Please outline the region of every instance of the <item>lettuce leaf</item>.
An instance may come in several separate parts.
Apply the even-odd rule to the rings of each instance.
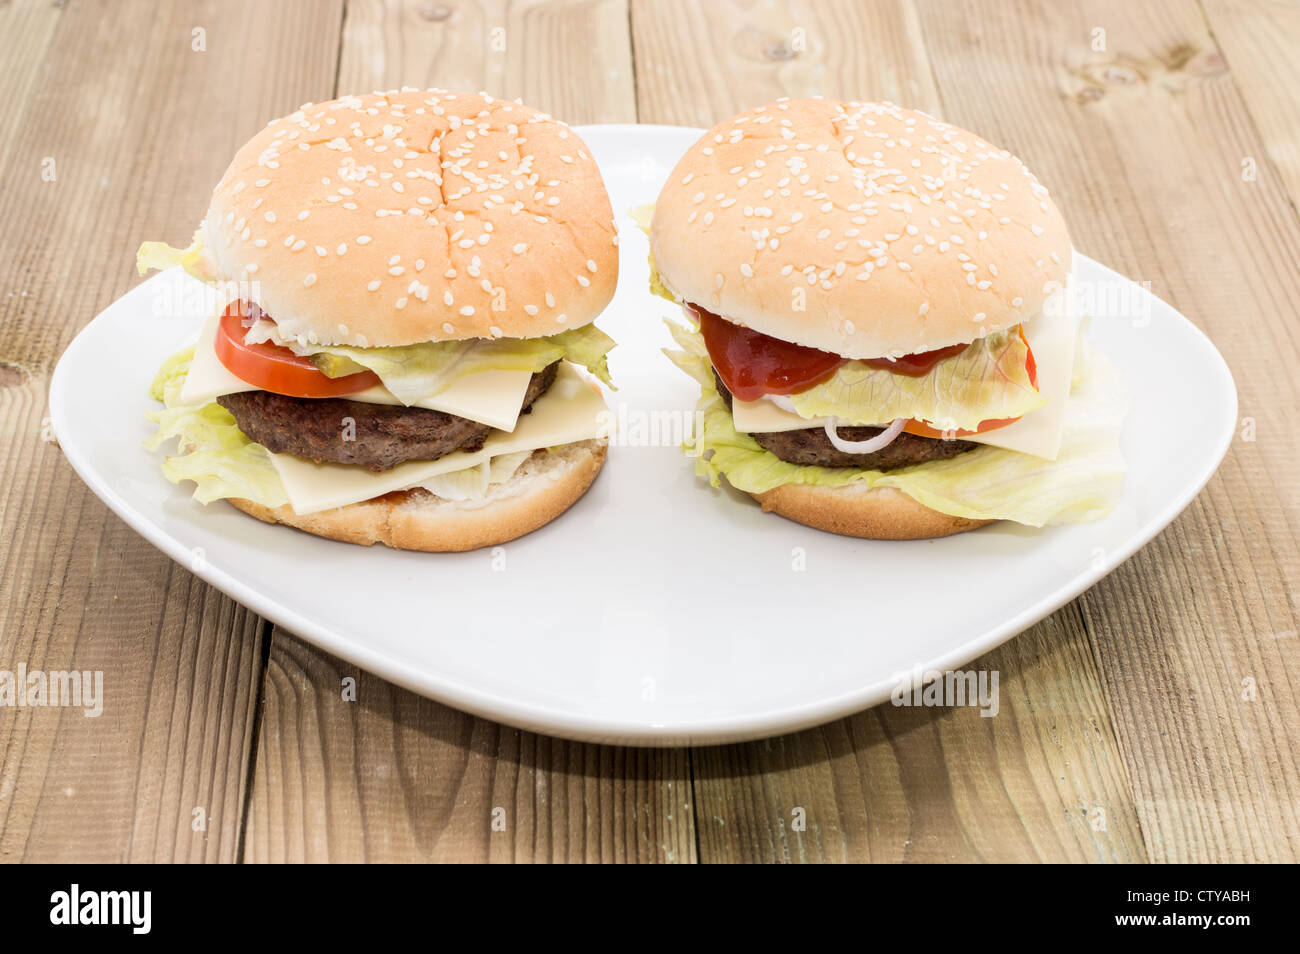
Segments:
[[[508,454],[496,455],[490,459],[490,483],[495,484],[504,482],[512,477],[523,464],[534,452],[531,449]]]
[[[669,321],[670,330],[683,351],[665,353],[701,384],[701,429],[683,447],[696,458],[695,471],[716,486],[722,477],[739,490],[758,494],[789,482],[835,487],[893,487],[935,511],[973,519],[1005,519],[1035,527],[1097,519],[1109,513],[1118,498],[1124,469],[1117,438],[1128,403],[1119,375],[1105,359],[1079,348],[1073,383],[1060,452],[1055,462],[988,445],[947,459],[886,472],[796,465],[780,460],[746,434],[736,432],[731,415],[715,389],[707,355],[699,333]]]
[[[462,470],[434,477],[420,485],[442,499],[457,501],[479,500],[486,496],[491,486],[503,483],[511,478],[533,451],[527,450],[519,452],[494,456],[489,460]]]
[[[679,304],[676,298],[663,283],[657,270],[654,260],[653,253],[648,253],[649,271],[649,286],[651,293],[666,300],[675,304]]]
[[[163,242],[145,242],[138,248],[136,261],[138,273],[143,276],[149,270],[163,270],[179,265],[188,273],[200,281],[211,282],[212,278],[203,269],[201,263],[201,254],[204,246],[201,231],[196,231],[190,245],[183,249],[177,249]]]
[[[420,485],[435,495],[446,500],[461,501],[482,498],[487,492],[491,475],[490,461],[485,461],[479,464],[457,471],[432,477]]]
[[[408,406],[422,399],[439,393],[461,376],[492,370],[510,370],[536,372],[561,359],[585,367],[608,387],[614,388],[608,369],[607,354],[617,343],[592,323],[548,337],[522,339],[506,338],[432,342],[403,346],[365,348],[312,344],[280,336],[274,322],[262,320],[253,325],[245,339],[250,343],[269,341],[307,356],[329,356],[339,361],[317,363],[330,376],[356,372],[358,365],[374,372],[392,394]]]
[[[157,374],[150,389],[150,395],[164,403],[166,409],[147,415],[160,427],[144,444],[154,451],[171,438],[177,438],[179,455],[167,457],[162,466],[163,475],[173,483],[191,479],[197,485],[193,497],[205,504],[217,499],[234,497],[243,498],[272,508],[289,502],[267,450],[240,432],[232,415],[215,402],[198,405],[179,405],[177,400],[193,356],[192,347],[168,359]]]
[[[273,508],[289,502],[267,448],[250,440],[238,428],[234,417],[216,402],[197,405],[179,405],[179,396],[195,350],[192,346],[166,359],[148,390],[152,398],[164,404],[164,410],[149,413],[148,418],[158,424],[158,431],[144,442],[146,447],[155,451],[170,439],[177,439],[178,455],[167,457],[162,466],[163,475],[174,484],[188,479],[197,485],[193,497],[204,505],[218,499],[238,497]],[[421,485],[443,499],[466,500],[483,498],[490,486],[508,481],[533,451],[499,455],[474,466],[433,478]]]
[[[653,251],[647,253],[649,269],[649,288],[652,293],[677,305],[677,299],[668,289],[661,279],[655,263]],[[631,207],[628,213],[640,229],[648,237],[656,203],[647,203]]]
[[[1045,406],[1047,401],[1030,381],[1026,366],[1028,348],[1016,328],[979,338],[961,352],[937,362],[926,374],[914,377],[871,366],[861,361],[847,361],[827,381],[789,397],[799,416],[809,418],[837,416],[843,423],[877,425],[902,417],[925,421],[937,429],[976,429],[983,420],[1019,417]]]

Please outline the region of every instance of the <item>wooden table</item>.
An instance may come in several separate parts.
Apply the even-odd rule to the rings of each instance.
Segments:
[[[745,0],[559,0],[555,2],[299,0],[180,3],[4,0],[0,15],[0,668],[102,669],[112,697],[100,719],[72,710],[0,710],[0,857],[12,861],[536,860],[585,861],[1295,861],[1300,855],[1298,454],[1300,227],[1300,6],[1264,0],[760,2]],[[462,88],[521,98],[572,123],[639,122],[704,125],[783,94],[885,98],[941,115],[1017,152],[1055,192],[1080,250],[1143,282],[1205,329],[1226,357],[1239,385],[1241,429],[1216,477],[1172,527],[1092,590],[974,665],[1002,672],[1001,717],[983,720],[976,710],[874,709],[816,729],[752,744],[677,750],[622,749],[558,741],[473,718],[358,672],[242,608],[157,552],[88,492],[43,431],[49,373],[76,330],[137,282],[132,254],[142,239],[185,239],[235,148],[268,120],[310,100],[404,85]],[[343,677],[358,678],[358,703],[341,701]]]

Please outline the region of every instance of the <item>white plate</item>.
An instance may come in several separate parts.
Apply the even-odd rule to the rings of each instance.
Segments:
[[[1091,340],[1119,366],[1133,398],[1122,444],[1129,468],[1121,506],[1102,522],[1038,531],[1003,523],[935,542],[868,542],[829,535],[762,513],[746,495],[708,489],[676,446],[616,446],[593,489],[559,521],[501,550],[441,555],[358,548],[259,523],[220,502],[204,508],[160,475],[158,457],[139,446],[149,432],[147,386],[162,359],[195,338],[201,316],[199,285],[177,270],[154,277],[110,306],[76,337],[54,371],[50,400],[54,428],[65,455],[94,492],[146,539],[232,597],[322,648],[414,691],[500,722],[570,738],[630,744],[708,743],[761,737],[817,724],[887,700],[899,671],[956,668],[1005,641],[1094,584],[1165,527],[1203,487],[1224,454],[1234,427],[1237,400],[1229,371],[1210,341],[1176,310],[1082,256],[1079,281],[1133,292],[1137,318],[1099,312]],[[671,127],[607,126],[581,129],[601,167],[624,229],[619,293],[600,324],[621,343],[610,359],[619,390],[610,401],[632,421],[649,410],[693,409],[699,388],[658,352],[669,342],[661,320],[672,308],[646,291],[645,239],[624,214],[634,204],[653,201],[668,172],[699,131]],[[793,570],[795,548],[802,548],[807,569]]]

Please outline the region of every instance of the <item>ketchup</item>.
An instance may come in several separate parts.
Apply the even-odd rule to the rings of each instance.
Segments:
[[[809,389],[831,377],[845,359],[838,355],[788,342],[736,325],[696,305],[688,303],[684,306],[698,322],[712,363],[726,387],[735,397],[743,401],[754,401],[766,394],[789,395]]]

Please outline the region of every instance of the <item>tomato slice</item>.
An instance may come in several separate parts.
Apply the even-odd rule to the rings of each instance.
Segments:
[[[838,355],[784,341],[732,323],[696,305],[688,303],[683,306],[699,324],[713,366],[730,392],[741,401],[754,401],[766,394],[788,395],[804,391],[829,378],[845,359]]]
[[[294,397],[309,398],[337,397],[360,392],[380,383],[379,377],[370,370],[333,379],[322,373],[307,357],[296,355],[288,348],[269,343],[248,344],[243,340],[248,327],[262,315],[257,306],[237,301],[228,305],[220,321],[214,341],[214,349],[218,358],[227,369],[242,380],[263,390]]]
[[[1027,354],[1026,361],[1026,369],[1032,386],[1036,389],[1038,389],[1036,360],[1026,338],[1022,324],[1017,327],[1018,333],[1021,340],[1025,345]]]

